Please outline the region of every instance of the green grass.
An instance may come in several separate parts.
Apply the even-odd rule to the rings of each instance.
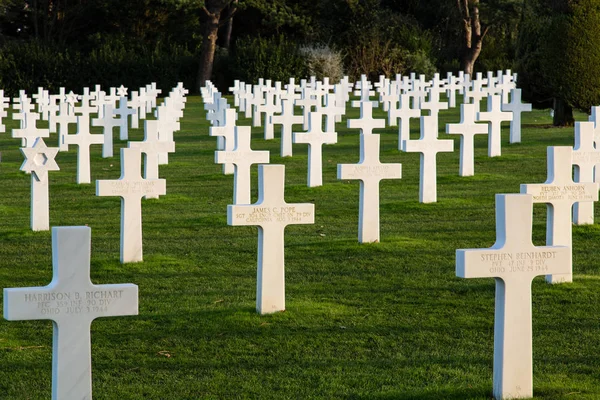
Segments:
[[[94,399],[211,399],[242,398],[279,399],[491,399],[492,386],[494,280],[455,278],[455,249],[490,247],[495,241],[494,194],[518,192],[520,183],[540,183],[546,180],[546,146],[573,144],[573,129],[551,129],[548,109],[523,115],[523,143],[508,145],[508,124],[503,131],[502,158],[487,158],[487,136],[476,137],[475,177],[458,177],[458,151],[438,154],[438,204],[418,204],[419,155],[397,152],[397,128],[381,130],[381,161],[403,163],[403,179],[381,182],[381,244],[357,244],[359,182],[336,180],[336,164],[358,162],[358,133],[338,123],[339,144],[324,146],[323,187],[306,188],[307,145],[294,145],[294,158],[279,158],[279,140],[263,141],[261,128],[253,128],[253,148],[271,150],[271,162],[286,164],[286,201],[299,203],[313,202],[316,209],[315,225],[294,225],[286,228],[286,312],[259,317],[255,311],[257,227],[227,227],[226,207],[232,200],[232,176],[221,175],[221,166],[214,164],[215,139],[208,136],[208,126],[200,99],[190,96],[170,164],[161,167],[160,176],[167,179],[167,196],[143,202],[144,263],[120,265],[119,259],[120,199],[95,197],[95,185],[75,185],[76,150],[56,157],[62,171],[50,173],[51,226],[88,225],[92,228],[92,282],[139,284],[139,316],[103,318],[92,323],[93,385]],[[599,225],[573,228],[574,284],[551,286],[538,277],[533,284],[534,393],[538,399],[600,399],[600,277],[598,259]],[[0,136],[2,159],[0,166],[0,283],[3,288],[47,285],[51,279],[51,233],[29,231],[29,176],[18,171],[22,158],[16,141],[6,133]],[[49,321],[11,322],[0,320],[0,399],[50,399],[52,327]],[[100,145],[92,149],[92,179],[117,179],[120,174],[117,148],[113,159],[102,159]],[[545,205],[534,206],[534,243],[541,246],[545,240]],[[440,132],[448,122],[459,122],[459,110],[455,109],[440,114]],[[257,197],[256,166],[253,170],[253,200]],[[134,130],[132,140],[142,140],[142,130]],[[359,110],[348,108],[348,117],[356,118]],[[415,119],[412,136],[418,136],[418,123]],[[251,124],[241,116],[239,124]],[[54,145],[55,135],[46,143]]]

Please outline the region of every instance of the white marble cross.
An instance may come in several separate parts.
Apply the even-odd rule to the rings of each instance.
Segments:
[[[598,201],[598,183],[574,183],[572,176],[572,148],[567,146],[548,146],[547,151],[547,180],[542,184],[521,184],[521,193],[532,194],[534,203],[547,203],[547,219],[546,242],[547,246],[572,246],[572,207],[574,203],[579,202]],[[568,270],[561,274],[546,275],[547,282],[552,283],[572,282],[572,271]]]
[[[92,399],[92,370],[90,325],[97,318],[138,314],[138,286],[133,284],[93,284],[90,279],[91,228],[79,225],[78,227],[53,227],[52,232],[52,256],[53,278],[49,285],[40,287],[4,288],[4,318],[10,321],[27,320],[51,320],[53,324],[52,367],[52,400],[79,399]]]
[[[113,157],[113,128],[120,127],[121,125],[121,120],[113,118],[114,112],[114,108],[111,104],[106,104],[102,106],[103,112],[103,116],[98,118],[92,119],[92,126],[97,127],[102,127],[104,137],[102,153],[102,158],[108,158]]]
[[[281,113],[281,105],[277,103],[277,94],[275,90],[270,90],[265,93],[265,102],[261,105],[257,105],[257,111],[260,119],[260,115],[264,114],[264,140],[270,140],[274,139],[273,118],[274,114]]]
[[[375,242],[379,242],[380,238],[380,221],[379,182],[383,179],[401,179],[402,175],[402,166],[398,163],[391,164],[391,163],[384,164],[379,161],[380,152],[380,135],[360,135],[360,160],[358,164],[338,164],[337,178],[343,180],[351,180],[356,179],[360,180],[359,221],[359,227],[358,240],[360,243]]]
[[[600,106],[592,106],[591,109],[591,113],[588,119],[589,121],[594,123],[594,138],[595,144],[599,149],[600,147]]]
[[[451,134],[456,134],[461,135],[460,148],[460,159],[459,176],[474,176],[474,136],[477,134],[488,134],[488,127],[484,124],[477,124],[475,120],[477,111],[475,104],[461,104],[461,121],[457,124],[446,124],[446,133]]]
[[[30,223],[32,231],[40,231],[49,230],[49,188],[48,171],[56,171],[60,170],[55,160],[59,148],[48,148],[42,138],[38,138],[32,147],[20,149],[25,159],[20,168],[21,171],[31,174],[31,191],[30,214],[31,219]]]
[[[510,93],[511,93],[511,103],[502,103],[502,111],[512,112],[513,116],[510,125],[510,143],[521,143],[521,112],[532,112],[532,105],[527,103],[521,103],[521,89],[512,89]]]
[[[339,105],[337,102],[336,95],[333,93],[327,93],[324,98],[325,98],[325,104],[320,108],[320,112],[325,116],[325,132],[335,132],[335,124],[339,117],[343,116],[345,113],[345,105]]]
[[[477,112],[477,121],[489,122],[488,129],[488,156],[491,157],[501,156],[501,129],[502,131],[501,123],[504,121],[512,121],[513,117],[513,112],[503,112],[502,109],[501,96],[497,95],[489,95],[487,103],[487,112]]]
[[[87,116],[89,117],[90,114],[98,112],[98,108],[95,104],[91,104],[91,101],[94,99],[93,94],[90,93],[89,88],[83,88],[83,93],[80,97],[80,107],[74,107],[74,113],[77,114]]]
[[[300,143],[308,144],[308,172],[307,183],[308,187],[313,187],[322,186],[322,146],[325,144],[333,144],[337,143],[337,132],[324,132],[322,126],[322,114],[318,112],[311,112],[309,115],[309,128],[307,132],[297,132],[293,133],[293,142],[297,144]]]
[[[367,78],[367,76],[363,74],[360,81],[356,83],[355,88],[357,89],[354,93],[355,95],[360,96],[360,100],[352,101],[352,107],[360,107],[362,102],[370,102],[375,106],[379,105],[377,101],[370,101],[370,97],[375,95],[375,91],[371,90],[373,87],[371,83]]]
[[[38,113],[41,115],[42,120],[48,120],[49,115],[47,107],[50,103],[49,91],[43,89],[43,87],[38,87],[38,93],[31,96],[36,101]]]
[[[63,137],[64,144],[68,147],[70,144],[78,146],[77,165],[77,177],[76,179],[78,184],[91,183],[90,170],[90,146],[94,144],[103,144],[105,139],[104,134],[90,134],[90,126],[89,115],[84,114],[77,117],[77,133],[72,135],[68,134]]]
[[[228,224],[233,226],[248,225],[255,225],[259,226],[258,246],[256,310],[260,314],[272,313],[285,310],[284,230],[287,225],[294,224],[313,224],[315,215],[314,204],[300,203],[286,203],[284,198],[285,176],[285,165],[259,165],[258,170],[259,188],[259,198],[255,204],[243,205],[228,205],[227,212]]]
[[[495,278],[496,282],[494,334],[493,392],[494,399],[533,398],[531,283],[536,276],[548,274],[563,274],[571,270],[571,249],[563,246],[534,246],[532,242],[532,217],[533,211],[532,196],[520,194],[496,194],[496,242],[490,249],[468,249],[456,250],[456,276],[463,278]]]
[[[421,104],[421,110],[429,110],[429,115],[434,117],[436,126],[438,124],[439,118],[438,118],[440,110],[448,110],[448,102],[443,102],[439,100],[439,90],[430,90],[429,95],[428,101],[423,101]]]
[[[292,139],[293,125],[297,125],[304,124],[304,115],[294,115],[294,99],[282,98],[282,111],[281,115],[273,115],[272,121],[274,125],[281,125],[280,153],[281,157],[285,157],[292,156],[293,152]]]
[[[373,129],[384,129],[386,124],[385,119],[374,119],[372,114],[373,110],[373,103],[369,101],[360,101],[360,118],[356,119],[347,119],[347,127],[353,129],[360,129],[361,133],[366,135],[373,134]]]
[[[128,147],[140,149],[145,156],[144,167],[144,179],[159,179],[159,155],[162,153],[171,153],[175,151],[175,142],[171,140],[159,140],[158,121],[154,120],[144,120],[144,140],[140,142],[129,141]],[[158,198],[158,193],[150,193],[145,196],[146,199]]]
[[[9,108],[10,104],[10,98],[4,96],[4,91],[0,89],[0,133],[6,132],[5,131],[6,127],[3,122],[3,119],[8,116],[7,108]]]
[[[270,151],[256,151],[251,149],[251,128],[247,126],[237,126],[235,129],[235,146],[233,150],[229,151],[215,151],[215,163],[222,164],[235,164],[233,204],[250,204],[251,200],[251,168],[252,164],[256,164],[269,163]]]
[[[594,122],[578,122],[575,123],[575,146],[572,153],[572,162],[575,167],[575,177],[574,181],[579,183],[588,182],[594,182],[598,183],[600,179],[600,170],[598,169],[600,165],[600,150],[594,146]],[[579,225],[594,224],[594,202],[576,202],[573,208],[573,220],[574,224]]]
[[[120,140],[128,140],[128,127],[129,115],[133,115],[137,112],[135,110],[128,107],[128,102],[126,97],[121,97],[119,100],[119,107],[113,110],[113,116],[119,116],[120,128]]]
[[[403,151],[408,152],[420,152],[420,190],[419,201],[422,203],[431,203],[437,201],[437,162],[436,160],[438,152],[454,152],[454,140],[438,140],[438,127],[434,118],[430,116],[425,116],[421,118],[421,137],[417,140],[412,140],[408,139],[403,142]]]
[[[459,78],[455,77],[452,72],[448,72],[446,82],[446,93],[448,98],[449,108],[456,108],[456,93],[461,89]]]
[[[225,117],[222,126],[213,126],[209,128],[209,136],[218,137],[217,150],[232,151],[235,147],[235,135],[236,121],[238,117],[237,112],[235,108],[230,108],[225,110]],[[230,163],[223,164],[223,174],[230,175],[234,173],[234,165]],[[219,139],[223,139],[220,142]]]
[[[40,118],[39,114],[35,112],[27,112],[23,114],[25,123],[23,128],[16,128],[12,130],[12,138],[21,138],[23,143],[23,147],[32,147],[37,138],[41,137],[46,138],[50,136],[49,129],[41,129],[37,127],[37,122]]]
[[[419,118],[421,115],[421,109],[414,109],[410,107],[410,94],[401,94],[399,100],[399,105],[397,109],[390,109],[389,118],[394,121],[400,119],[400,123],[398,124],[398,149],[402,150],[404,141],[410,139],[410,118]],[[392,125],[390,121],[390,125]]]
[[[482,73],[477,73],[476,78],[470,82],[471,86],[470,90],[466,90],[464,93],[464,103],[470,103],[472,99],[474,104],[479,105],[482,99],[488,97],[488,91],[484,90],[483,85],[485,81],[482,77]]]
[[[121,158],[121,177],[117,180],[96,180],[96,196],[121,196],[121,230],[120,259],[121,263],[139,262],[143,260],[142,243],[142,215],[141,202],[142,198],[148,195],[166,195],[166,183],[164,179],[143,179],[141,175],[141,150],[136,148],[121,148],[120,152]]]
[[[304,88],[302,91],[302,97],[295,100],[295,106],[301,106],[303,111],[303,130],[309,130],[309,113],[313,111],[313,107],[314,108],[318,107],[319,101],[314,94],[312,90],[308,88]]]
[[[59,107],[59,112],[50,123],[51,126],[53,122],[58,125],[58,145],[59,151],[68,151],[68,145],[64,142],[63,138],[68,134],[69,130],[69,125],[77,123],[77,118],[70,109],[69,105],[66,101],[60,100]]]

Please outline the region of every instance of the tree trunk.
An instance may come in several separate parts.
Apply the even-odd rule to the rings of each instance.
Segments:
[[[457,0],[457,5],[463,21],[463,36],[464,40],[461,55],[461,67],[465,73],[473,76],[474,65],[481,52],[482,48],[483,40],[488,31],[489,27],[487,27],[482,31],[479,13],[479,0],[475,0],[470,4],[470,0]]]
[[[205,85],[206,81],[211,78],[218,34],[220,14],[220,10],[212,13],[207,12],[207,18],[201,51],[197,82],[198,86],[198,90]]]
[[[231,16],[228,20],[226,25],[225,28],[225,34],[223,42],[223,47],[227,49],[231,48],[230,47],[232,30],[233,28],[233,16]]]
[[[573,126],[574,124],[573,110],[571,106],[567,104],[564,100],[555,97],[554,102],[554,107],[553,126]]]

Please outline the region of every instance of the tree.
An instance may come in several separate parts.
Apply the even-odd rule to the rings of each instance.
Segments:
[[[199,88],[205,85],[207,80],[211,79],[214,61],[214,57],[217,45],[218,32],[221,21],[221,15],[224,10],[229,7],[229,12],[227,18],[232,18],[236,8],[230,6],[238,2],[235,0],[205,0],[202,9],[204,11],[206,18],[200,56],[198,74],[198,86]]]
[[[579,0],[575,2],[568,0],[556,0],[552,2],[541,0],[528,0],[523,15],[523,25],[520,33],[516,65],[519,76],[519,82],[528,98],[538,102],[551,100],[554,111],[554,126],[573,126],[573,107],[587,113],[593,105],[600,105],[600,77],[597,73],[597,67],[600,63],[600,4],[594,0]]]
[[[487,26],[482,29],[482,25],[480,19],[479,0],[456,0],[458,10],[462,19],[462,26],[463,38],[461,52],[461,69],[466,73],[473,76],[474,65],[481,52],[483,44],[483,40],[491,27]]]

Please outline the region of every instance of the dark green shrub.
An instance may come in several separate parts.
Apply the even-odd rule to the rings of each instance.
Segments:
[[[300,52],[299,46],[295,43],[286,39],[283,35],[272,38],[264,38],[260,37],[252,38],[244,38],[236,40],[233,58],[233,62],[235,74],[235,78],[248,82],[257,82],[259,78],[278,80],[284,82],[288,81],[290,77],[294,77],[298,79],[306,77],[307,73],[307,69],[305,61]]]

